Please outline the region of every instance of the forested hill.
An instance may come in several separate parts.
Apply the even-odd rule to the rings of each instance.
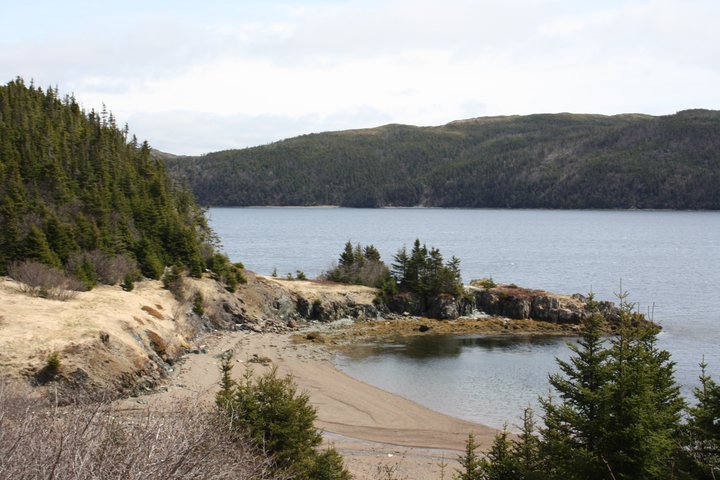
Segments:
[[[668,116],[626,115],[610,116],[562,114],[480,118],[454,122],[438,127],[389,125],[377,128],[306,135],[254,148],[218,152],[199,157],[184,157],[167,160],[171,175],[189,184],[202,205],[219,206],[282,205],[336,205],[358,207],[409,206],[466,207],[720,209],[720,111],[690,110]]]
[[[146,276],[157,278],[165,265],[182,264],[200,272],[203,267],[201,250],[209,233],[205,220],[191,193],[175,187],[162,164],[152,156],[149,145],[127,137],[127,128],[118,128],[112,115],[106,111],[85,113],[72,97],[59,98],[56,88],[44,90],[26,85],[21,78],[0,87],[0,274],[5,274],[10,263],[21,260],[31,260],[78,272],[88,260],[83,254],[92,252],[93,258],[123,259],[125,264],[136,262]]]

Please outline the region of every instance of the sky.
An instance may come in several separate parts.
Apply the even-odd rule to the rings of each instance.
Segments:
[[[140,139],[165,152],[192,155],[258,145],[313,132],[372,127],[390,123],[441,125],[454,120],[483,116],[565,112],[610,114],[637,113],[663,115],[690,108],[720,109],[720,1],[714,0],[327,0],[246,1],[126,0],[121,2],[35,0],[31,2],[5,2],[0,20],[0,83],[5,83],[19,76],[38,85],[57,87],[62,95],[71,93],[86,110],[107,108]]]

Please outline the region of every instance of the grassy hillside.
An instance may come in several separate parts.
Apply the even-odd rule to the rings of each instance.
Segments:
[[[176,187],[167,174],[164,165],[152,157],[149,145],[127,137],[127,128],[118,129],[112,114],[107,111],[85,113],[72,97],[59,98],[57,90],[36,88],[18,79],[0,87],[0,274],[4,274],[12,262],[28,259],[66,269],[83,277],[91,276],[88,263],[104,259],[125,259],[125,264],[136,262],[145,276],[157,278],[165,265],[182,264],[199,273],[205,267],[201,252],[209,234],[205,219],[190,193]]]
[[[199,157],[183,157],[167,160],[170,174],[190,185],[202,205],[217,206],[284,205],[337,205],[359,207],[405,206],[547,208],[633,208],[720,209],[720,111],[690,110],[668,116],[626,115],[611,116],[562,114],[480,118],[454,122],[438,127],[389,125],[377,128],[306,135],[259,147],[219,152]]]

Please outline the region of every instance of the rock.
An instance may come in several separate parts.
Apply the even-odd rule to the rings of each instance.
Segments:
[[[296,321],[292,319],[290,319],[287,324],[288,328],[294,329],[298,326]]]
[[[430,299],[426,312],[429,317],[440,319],[454,319],[459,316],[458,301],[454,296],[447,294],[441,294],[431,300]]]

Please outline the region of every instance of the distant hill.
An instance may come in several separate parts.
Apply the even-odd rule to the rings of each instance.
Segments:
[[[720,209],[720,111],[690,110],[667,116],[547,114],[468,119],[437,127],[388,125],[376,128],[306,135],[258,147],[213,153],[199,157],[167,158],[169,173],[190,186],[201,204],[212,206],[292,205],[335,205],[356,207],[409,206],[532,208],[619,208]]]
[[[75,273],[86,268],[86,252],[123,258],[138,265],[145,276],[157,278],[166,265],[183,264],[200,273],[205,266],[202,254],[210,235],[205,219],[190,192],[178,187],[167,175],[164,164],[152,156],[149,145],[128,137],[127,129],[119,129],[111,112],[82,111],[73,97],[60,98],[56,89],[41,90],[18,79],[0,87],[0,274],[5,274],[10,263],[22,260],[33,260],[65,269],[74,262]]]

